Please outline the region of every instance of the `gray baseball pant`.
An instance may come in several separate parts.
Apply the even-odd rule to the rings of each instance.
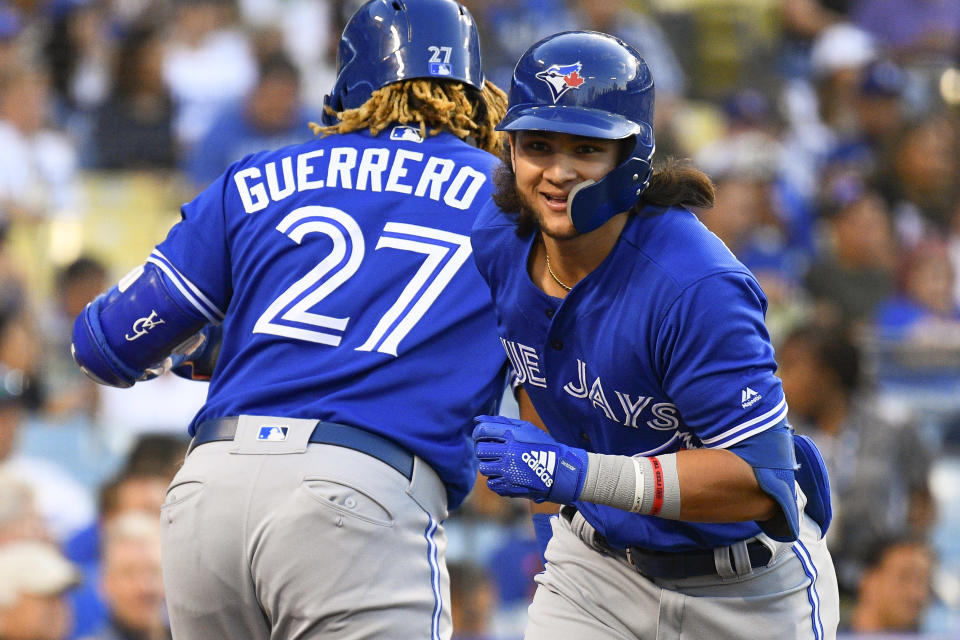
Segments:
[[[162,510],[164,583],[174,640],[275,640],[448,639],[452,633],[448,577],[445,563],[446,539],[442,523],[447,516],[446,491],[440,479],[428,465],[416,457],[411,481],[377,458],[347,448],[323,444],[308,444],[303,433],[289,439],[300,447],[273,444],[264,454],[250,433],[238,433],[235,441],[207,443],[192,451],[171,484]]]
[[[816,524],[804,514],[799,541],[781,544],[765,536],[759,537],[774,553],[768,565],[743,575],[693,577],[680,580],[652,580],[638,573],[627,561],[601,553],[583,542],[573,531],[571,523],[561,517],[552,518],[553,536],[546,550],[547,568],[536,577],[538,587],[530,608],[525,640],[697,640],[714,639],[759,640],[834,640],[839,618],[838,590],[832,560]]]

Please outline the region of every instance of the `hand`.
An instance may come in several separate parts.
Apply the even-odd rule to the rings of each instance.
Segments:
[[[498,416],[477,416],[473,436],[480,472],[488,478],[487,486],[501,496],[530,498],[537,502],[549,501],[564,504],[573,502],[579,497],[585,480],[588,458],[585,450],[560,444],[549,435],[529,422]]]

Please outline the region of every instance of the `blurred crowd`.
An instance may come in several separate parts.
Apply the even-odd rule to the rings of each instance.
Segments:
[[[960,127],[960,0],[474,0],[465,2],[480,24],[487,76],[506,89],[518,55],[541,36],[571,28],[610,32],[635,46],[649,62],[657,86],[657,160],[683,156],[708,173],[718,186],[716,207],[697,214],[758,277],[769,299],[768,319],[795,430],[812,435],[826,455],[836,514],[829,536],[841,587],[842,631],[850,636],[882,631],[938,637],[960,636]],[[151,640],[167,638],[158,528],[165,488],[186,453],[186,426],[205,396],[204,384],[163,377],[124,391],[97,388],[77,371],[69,354],[70,324],[83,305],[142,260],[176,218],[177,208],[243,155],[307,138],[334,77],[337,38],[358,0],[5,0],[0,3],[0,640]],[[496,497],[481,484],[447,524],[455,635],[460,640],[512,640],[519,637],[541,561],[525,504]]]

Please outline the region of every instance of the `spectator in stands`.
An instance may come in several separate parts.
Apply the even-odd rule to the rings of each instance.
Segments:
[[[881,160],[880,175],[882,192],[894,214],[895,228],[903,244],[910,247],[931,234],[945,234],[949,228],[960,191],[960,165],[957,120],[946,114],[927,114],[902,130]]]
[[[194,146],[186,158],[189,178],[199,187],[204,187],[221,174],[227,166],[249,154],[268,149],[274,149],[302,141],[310,137],[309,122],[319,120],[319,114],[310,112],[302,103],[299,86],[299,74],[294,64],[283,55],[275,55],[263,61],[256,86],[246,98],[227,107],[218,114],[209,130],[200,143]]]
[[[853,21],[872,34],[883,47],[911,66],[947,64],[953,61],[957,51],[957,43],[960,38],[960,0],[855,0],[851,15]]]
[[[110,69],[114,51],[114,38],[111,32],[106,3],[88,0],[52,1],[47,10],[50,22],[44,47],[46,65],[50,72],[55,120],[76,142],[81,155],[80,161],[85,167],[88,163],[83,154],[90,146],[92,112],[106,99],[110,89],[111,77]]]
[[[106,4],[88,0],[73,0],[66,2],[52,2],[50,9],[50,27],[45,45],[45,52],[51,74],[51,84],[59,103],[58,115],[69,118],[71,112],[88,112],[101,103],[106,96],[110,85],[110,61],[113,54]]]
[[[42,332],[43,364],[41,375],[46,389],[44,409],[50,418],[56,420],[78,415],[88,420],[92,419],[97,406],[98,393],[96,385],[80,372],[70,355],[70,335],[73,319],[106,285],[107,270],[99,260],[88,256],[81,256],[60,270],[56,276],[56,295],[55,306],[42,316]]]
[[[931,579],[934,562],[934,554],[928,543],[920,538],[902,537],[878,541],[868,553],[864,570],[859,582],[856,604],[849,618],[848,629],[857,633],[906,632],[916,632],[920,630],[923,615],[931,600]]]
[[[806,286],[818,308],[818,316],[829,322],[869,324],[877,307],[894,291],[894,271],[896,264],[896,250],[886,202],[856,175],[849,174],[837,177],[825,186],[821,212],[824,222],[827,242],[822,253],[811,266],[806,275]]]
[[[580,28],[568,5],[567,0],[473,0],[465,3],[480,26],[484,68],[487,78],[500,87],[509,87],[513,69],[518,59],[528,46],[546,36],[561,31]]]
[[[834,153],[839,140],[847,139],[860,131],[856,105],[864,71],[877,57],[877,48],[869,35],[848,23],[839,22],[824,28],[814,40],[809,56],[810,79],[800,76],[788,79],[784,91],[783,101],[790,127],[784,139],[786,148],[785,177],[792,191],[805,200],[813,207],[819,195],[825,165]]]
[[[958,196],[953,215],[953,220],[947,240],[949,254],[955,276],[960,273],[960,196]],[[954,297],[956,304],[960,305],[960,277],[955,277],[954,282]]]
[[[36,504],[33,490],[28,484],[13,474],[0,468],[0,546],[15,540],[50,540],[50,535]]]
[[[829,26],[845,19],[851,0],[782,0],[782,17],[787,33],[794,36],[808,41],[814,38]]]
[[[812,324],[799,327],[789,334],[778,350],[779,372],[795,429],[812,437],[823,452],[832,484],[835,518],[828,534],[842,592],[852,593],[865,559],[863,554],[880,539],[895,535],[924,535],[928,530],[933,520],[933,501],[927,481],[933,454],[917,432],[915,422],[904,410],[885,403],[863,383],[861,367],[861,353],[843,329]]]
[[[953,295],[956,276],[948,252],[946,243],[936,237],[923,242],[905,254],[900,265],[900,292],[880,306],[876,315],[876,328],[884,337],[934,345],[940,348],[952,346],[960,347],[960,309]]]
[[[496,609],[497,594],[490,577],[482,567],[468,562],[453,562],[448,565],[450,577],[451,604],[453,619],[453,631],[452,640],[494,640],[490,625]]]
[[[93,167],[107,169],[150,169],[169,170],[175,168],[177,155],[173,129],[173,106],[170,94],[163,80],[163,40],[159,30],[150,25],[135,28],[125,35],[119,46],[114,66],[112,93],[95,114],[91,153]]]
[[[130,514],[145,514],[152,518],[158,518],[168,486],[185,455],[186,444],[181,438],[164,434],[143,436],[136,442],[129,455],[126,465],[115,477],[100,488],[97,521],[70,539],[65,545],[66,556],[79,566],[83,574],[83,585],[71,594],[71,604],[75,614],[77,635],[92,634],[106,622],[108,614],[107,605],[101,597],[99,588],[101,572],[101,550],[105,541],[105,533],[114,522]]]
[[[178,143],[182,149],[188,150],[204,136],[221,108],[246,94],[255,84],[257,71],[255,58],[249,39],[238,26],[229,1],[225,0],[176,0],[169,38],[165,47],[163,65],[164,79],[174,101],[174,129]]]
[[[881,380],[887,383],[917,385],[917,389],[929,392],[940,390],[953,394],[960,381],[960,307],[954,297],[955,272],[945,242],[935,237],[921,243],[904,255],[899,273],[900,285],[898,292],[877,308],[873,330],[881,348],[880,373]]]
[[[148,477],[159,476],[166,479],[167,486],[183,463],[187,452],[188,443],[184,436],[179,434],[157,433],[146,433],[140,435],[129,453],[125,466],[126,474],[133,477]]]
[[[154,515],[138,512],[131,512],[113,519],[106,528],[102,551],[103,556],[100,582],[102,595],[109,613],[107,624],[87,640],[169,640],[171,636],[163,610],[164,595],[160,559],[161,547],[159,519]]]
[[[24,29],[24,21],[15,9],[7,5],[3,5],[0,9],[0,76],[5,75],[21,64],[22,60],[22,50],[19,37]]]
[[[664,98],[674,101],[683,97],[686,89],[686,79],[684,71],[665,32],[649,9],[650,2],[627,2],[623,0],[579,0],[570,4],[578,19],[578,28],[593,30],[614,35],[637,49],[649,66],[652,74],[656,79],[657,103],[655,115],[659,115]],[[645,5],[648,13],[642,13],[635,9],[637,5]]]
[[[0,146],[4,151],[0,159],[0,212],[4,217],[16,220],[32,220],[78,216],[77,154],[70,140],[63,134],[46,125],[51,106],[46,75],[35,67],[21,66],[0,78]]]
[[[46,543],[34,541],[10,542],[0,548],[0,637],[4,640],[65,640],[70,630],[70,612],[64,597],[65,592],[77,583],[77,573],[71,564],[52,546]]]
[[[0,467],[27,483],[33,490],[37,505],[54,540],[59,541],[65,540],[89,524],[94,519],[94,505],[88,490],[60,465],[51,460],[35,455],[26,455],[19,448],[20,434],[25,422],[24,376],[22,371],[0,366]]]
[[[835,156],[842,152],[849,156],[856,156],[862,171],[871,174],[877,171],[880,157],[895,144],[897,133],[904,128],[907,113],[903,98],[907,83],[905,71],[889,60],[876,60],[864,69],[854,103],[858,131],[849,139],[840,142],[843,148],[834,152]]]

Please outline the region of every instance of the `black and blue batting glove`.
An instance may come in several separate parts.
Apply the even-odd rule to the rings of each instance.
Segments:
[[[577,500],[583,488],[588,462],[586,450],[560,444],[548,434],[529,422],[498,416],[481,415],[475,418],[476,424],[473,434],[480,472],[488,478],[487,486],[500,496],[529,498],[537,502],[547,501],[564,504]]]

